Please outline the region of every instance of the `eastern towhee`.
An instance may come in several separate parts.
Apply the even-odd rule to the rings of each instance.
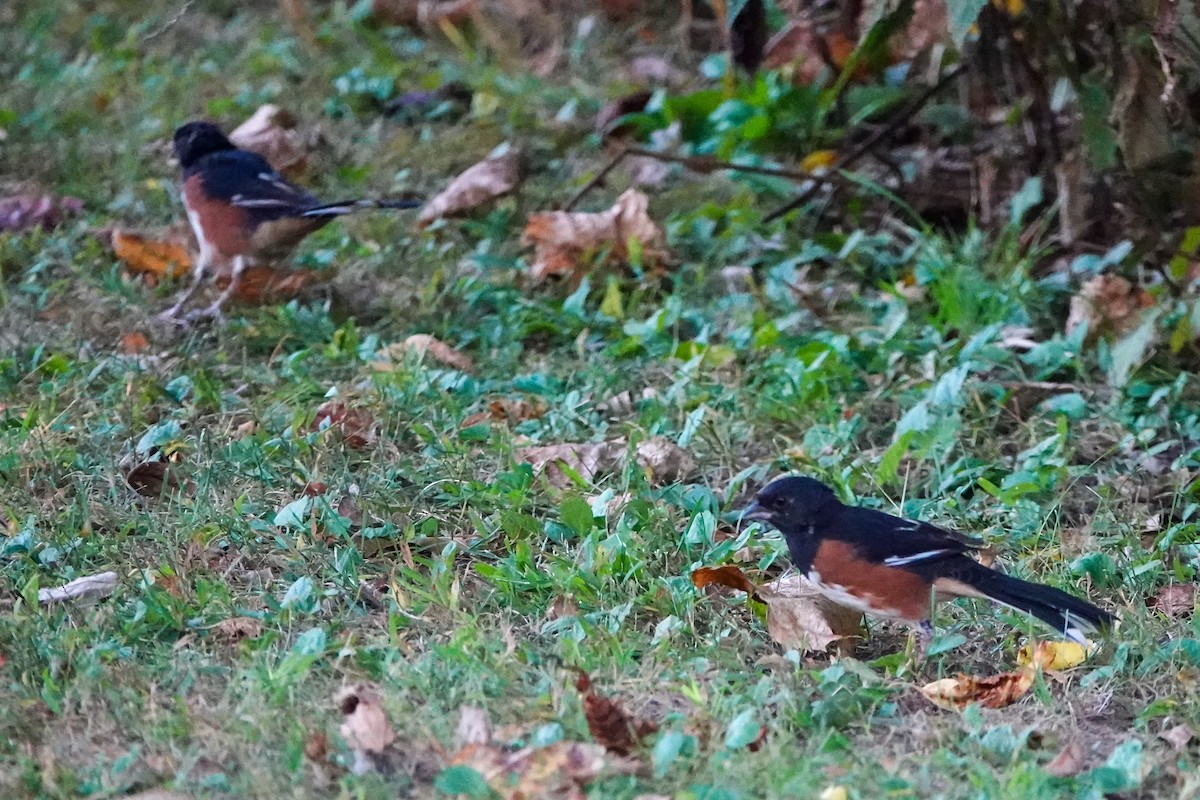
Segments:
[[[187,215],[201,250],[194,271],[193,282],[176,303],[160,316],[173,320],[197,289],[202,279],[218,257],[231,263],[231,282],[212,305],[195,313],[199,316],[219,316],[222,306],[235,291],[242,273],[251,263],[284,259],[303,238],[336,217],[364,208],[415,208],[421,203],[411,200],[350,200],[327,204],[283,178],[261,155],[236,147],[215,124],[200,121],[184,124],[174,133],[173,146],[182,171],[182,193]]]
[[[967,554],[982,545],[961,535],[927,523],[903,519],[875,510],[841,504],[831,487],[808,477],[782,477],[765,486],[742,514],[742,521],[761,521],[779,530],[786,541],[792,562],[825,596],[837,603],[871,615],[900,620],[916,628],[923,651],[932,632],[931,607],[934,596],[983,598],[1033,615],[1073,641],[1087,645],[1086,634],[1107,628],[1117,620],[1112,614],[1056,588],[1014,578],[980,564]]]

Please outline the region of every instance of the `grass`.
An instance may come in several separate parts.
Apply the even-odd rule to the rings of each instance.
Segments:
[[[199,3],[174,21],[175,5],[19,2],[0,9],[0,177],[8,190],[32,186],[84,199],[86,216],[55,231],[0,235],[0,550],[0,794],[6,797],[114,797],[163,784],[198,797],[438,797],[419,776],[348,775],[334,694],[344,683],[375,682],[391,720],[412,750],[451,748],[461,705],[486,707],[506,743],[589,739],[570,666],[589,670],[601,692],[662,723],[644,774],[595,782],[590,797],[807,798],[835,785],[857,798],[1195,796],[1197,750],[1175,750],[1157,735],[1178,724],[1200,727],[1200,630],[1146,609],[1160,587],[1194,580],[1197,552],[1195,471],[1200,454],[1195,375],[1179,362],[1152,362],[1112,387],[1106,349],[1060,333],[1070,290],[1035,277],[1034,258],[1006,239],[820,230],[805,213],[766,227],[759,222],[778,187],[678,174],[651,202],[680,263],[664,279],[597,272],[581,287],[530,285],[519,238],[526,213],[560,204],[606,157],[586,131],[589,114],[624,87],[614,76],[631,41],[605,24],[569,72],[541,83],[481,55],[399,31],[373,29],[340,3],[319,11],[313,47],[294,34],[271,4]],[[688,581],[691,568],[732,560],[734,546],[716,524],[766,478],[790,468],[822,477],[859,502],[951,525],[995,542],[1009,571],[1085,593],[1124,617],[1118,633],[1085,667],[1040,682],[1020,704],[1001,710],[936,711],[914,689],[928,679],[1008,668],[1035,627],[982,603],[942,606],[935,655],[915,673],[900,662],[904,631],[878,624],[852,660],[780,653],[761,623],[736,600],[701,597]],[[202,114],[235,124],[264,102],[280,102],[325,133],[307,182],[319,193],[434,191],[504,140],[526,148],[532,167],[522,193],[483,216],[417,233],[406,216],[359,216],[323,229],[297,255],[300,266],[337,265],[334,297],[238,311],[224,328],[171,334],[150,323],[174,287],[151,290],[128,277],[88,231],[111,224],[153,228],[182,216],[164,145],[176,124]],[[677,441],[696,462],[679,483],[656,485],[636,464],[562,491],[513,458],[521,445],[655,437]],[[371,112],[371,96],[458,79],[476,88],[475,112],[460,121],[390,122]],[[477,368],[466,374],[413,355],[380,372],[376,352],[415,333],[431,333],[470,354]],[[177,497],[137,498],[123,474],[153,450],[173,454],[190,483]],[[91,608],[37,606],[36,590],[109,569],[121,575],[114,597]],[[379,421],[376,442],[360,449],[311,424],[319,406],[333,395]],[[461,427],[494,398],[533,399],[547,408],[541,419]],[[1072,738],[1085,747],[1077,776],[1053,777],[1044,766]],[[777,572],[785,563],[776,535],[748,541],[750,563]],[[317,481],[328,487],[297,525],[277,516]],[[215,626],[240,615],[260,621],[261,635],[233,642]],[[1028,353],[1005,345],[1006,326],[1024,326],[1040,344]],[[329,763],[315,764],[304,752],[317,733],[330,737]],[[134,330],[150,337],[147,353],[124,354],[120,340]],[[625,187],[617,179],[584,203],[601,209]],[[741,731],[757,723],[768,730],[758,751],[747,749]],[[907,298],[891,288],[909,273],[926,292]],[[629,496],[603,513],[595,499]],[[726,270],[753,266],[751,283]]]

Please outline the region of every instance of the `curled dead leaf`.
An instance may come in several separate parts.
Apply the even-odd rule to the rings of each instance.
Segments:
[[[373,688],[364,684],[344,688],[336,695],[335,700],[345,717],[339,731],[355,755],[355,763],[351,769],[356,774],[362,774],[375,768],[375,759],[383,755],[387,749],[396,739],[397,735],[380,703],[379,697]]]
[[[145,334],[137,331],[133,331],[122,335],[120,347],[122,353],[129,355],[133,355],[144,352],[149,349],[150,343]]]
[[[644,737],[658,730],[658,725],[654,721],[634,719],[617,701],[598,695],[593,689],[590,677],[586,672],[579,670],[575,688],[583,695],[583,709],[591,736],[607,751],[624,756],[630,755]]]
[[[1082,324],[1087,323],[1089,336],[1113,334],[1119,336],[1130,333],[1142,322],[1143,311],[1154,304],[1153,297],[1146,291],[1120,276],[1111,274],[1102,274],[1084,283],[1079,292],[1071,298],[1066,329],[1068,333]]]
[[[237,146],[262,156],[274,169],[288,177],[294,178],[304,171],[307,164],[307,155],[301,133],[297,129],[297,121],[294,115],[272,104],[267,104],[258,108],[253,115],[232,131],[228,139]]]
[[[1149,607],[1169,617],[1177,617],[1191,614],[1195,609],[1197,597],[1197,588],[1195,583],[1171,584],[1160,590],[1149,602]]]
[[[82,604],[90,604],[112,594],[118,584],[118,576],[116,572],[109,571],[75,579],[61,586],[38,589],[38,601],[42,604],[71,601]]]
[[[445,365],[464,372],[472,371],[474,367],[473,359],[433,336],[428,334],[415,334],[408,337],[401,345],[401,350],[427,354]]]
[[[861,632],[862,614],[834,603],[826,598],[806,579],[798,575],[783,578],[759,590],[737,566],[725,565],[717,568],[700,568],[692,572],[692,582],[698,588],[716,584],[743,591],[767,607],[767,627],[772,639],[787,649],[821,652],[832,643],[858,636]]]
[[[636,242],[643,266],[654,267],[661,265],[667,258],[665,233],[647,214],[648,197],[637,189],[629,189],[620,196],[612,208],[596,213],[554,211],[531,214],[522,236],[522,244],[536,248],[531,275],[539,280],[556,275],[571,275],[581,269],[589,257],[606,250],[610,262],[623,263],[630,259],[630,242]]]
[[[110,242],[114,253],[131,273],[151,276],[156,280],[182,276],[191,272],[192,262],[189,250],[189,240],[179,229],[175,228],[153,234],[128,231],[119,228],[112,231]]]
[[[58,227],[69,217],[80,214],[83,209],[83,201],[73,197],[56,198],[49,195],[27,194],[20,194],[0,199],[0,232],[14,232],[36,227],[51,230]]]
[[[1044,766],[1044,770],[1051,775],[1058,777],[1071,777],[1082,771],[1084,767],[1085,753],[1081,744],[1076,740],[1071,740],[1057,753],[1053,759]]]
[[[453,757],[452,764],[468,766],[480,775],[496,794],[504,800],[559,800],[582,797],[582,787],[606,773],[632,774],[640,765],[632,760],[608,755],[601,745],[560,741],[541,748],[528,747],[512,751],[490,744],[466,746]]]
[[[454,178],[449,185],[425,205],[418,216],[417,223],[420,227],[425,227],[440,218],[460,216],[513,191],[521,181],[522,156],[519,150],[511,149],[503,154],[486,159],[472,166]]]
[[[1014,703],[1022,697],[1033,684],[1036,670],[1031,666],[1017,671],[984,677],[961,675],[955,678],[946,678],[926,684],[920,691],[933,704],[948,710],[961,710],[976,702],[986,708],[1002,708]]]
[[[126,481],[137,493],[145,497],[158,498],[177,492],[185,488],[187,483],[182,467],[178,464],[166,461],[149,461],[136,465],[126,476]]]
[[[253,617],[239,616],[229,618],[215,624],[211,628],[215,636],[229,642],[236,642],[248,639],[256,639],[263,632],[263,624]]]
[[[514,423],[526,420],[541,418],[547,410],[545,403],[538,400],[527,401],[523,399],[499,398],[490,401],[487,410],[475,413],[464,419],[460,427],[465,428],[487,422],[501,422]]]
[[[1181,723],[1163,731],[1158,736],[1171,745],[1176,752],[1181,752],[1185,750],[1194,736],[1192,729],[1186,724]]]
[[[703,567],[693,570],[690,578],[697,589],[702,589],[710,585],[716,585],[723,586],[744,592],[754,598],[761,601],[757,593],[757,589],[740,568],[732,565],[725,565],[717,567]]]
[[[492,738],[491,723],[487,710],[477,707],[465,705],[460,708],[460,716],[455,736],[456,745],[460,748],[470,745],[488,744]]]
[[[331,400],[323,404],[318,408],[311,425],[312,430],[320,430],[327,427],[336,429],[341,439],[351,448],[362,449],[374,443],[377,435],[377,429],[374,417],[364,408],[348,405],[342,401]],[[308,486],[304,492],[308,495]]]
[[[635,450],[637,462],[648,472],[652,483],[659,484],[672,483],[687,475],[694,467],[694,461],[688,453],[666,437],[654,437],[638,443]]]

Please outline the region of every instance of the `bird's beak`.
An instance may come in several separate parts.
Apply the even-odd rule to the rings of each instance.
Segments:
[[[755,500],[750,505],[743,509],[739,517],[739,527],[751,522],[756,521],[771,523],[772,513],[767,509],[763,507]]]

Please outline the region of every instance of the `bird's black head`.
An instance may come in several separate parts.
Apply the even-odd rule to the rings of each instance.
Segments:
[[[743,522],[760,521],[775,527],[785,534],[795,532],[813,523],[819,514],[829,508],[839,506],[840,502],[830,487],[812,478],[797,476],[787,476],[776,479],[759,491],[754,502],[743,511],[741,518]]]
[[[202,157],[215,152],[237,149],[235,146],[215,124],[203,121],[195,121],[184,124],[175,131],[173,139],[174,152],[182,169],[187,170]]]

